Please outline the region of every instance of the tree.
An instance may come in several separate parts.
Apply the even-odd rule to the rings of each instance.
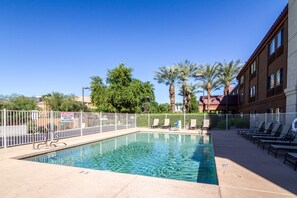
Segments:
[[[225,60],[223,63],[219,63],[219,69],[218,76],[220,84],[224,86],[224,95],[229,95],[229,88],[231,84],[234,84],[234,81],[240,70],[242,65],[240,61],[240,60],[233,61],[233,60],[228,63]]]
[[[168,113],[172,111],[172,106],[170,104],[166,103],[164,104],[159,104],[159,113]]]
[[[133,69],[125,66],[124,64],[120,64],[119,66],[111,70],[108,70],[106,81],[106,85],[103,83],[101,78],[97,76],[90,78],[92,79],[91,86],[91,94],[92,102],[98,109],[98,111],[113,112],[140,112],[144,111],[148,112],[154,108],[156,108],[150,102],[154,102],[155,98],[153,85],[149,82],[143,82],[137,79],[133,79],[132,73]]]
[[[91,100],[93,105],[97,107],[97,111],[108,112],[116,112],[116,109],[112,106],[111,101],[111,100],[109,97],[110,94],[108,94],[107,86],[103,83],[102,79],[98,76],[95,76],[91,77],[91,87],[90,85],[91,91]]]
[[[178,69],[178,75],[179,83],[182,84],[182,89],[183,105],[183,109],[184,111],[188,108],[185,108],[185,106],[187,98],[187,86],[187,82],[190,77],[193,77],[197,70],[196,64],[192,63],[188,60],[184,60],[186,61],[179,63],[176,65]]]
[[[184,107],[186,111],[190,113],[192,109],[191,107],[192,105],[192,98],[195,97],[196,99],[195,94],[198,93],[197,86],[191,83],[187,83],[183,86],[182,86],[179,92],[179,95],[183,96],[184,95],[185,95],[185,104],[183,104],[183,109]],[[184,87],[186,91],[183,95]]]
[[[38,110],[41,109],[37,106],[36,101],[34,98],[24,97],[26,96],[20,95],[12,94],[14,95],[7,96],[1,99],[2,101],[2,108],[4,108],[10,110]]]
[[[158,83],[164,83],[167,87],[169,84],[169,94],[171,110],[173,113],[175,110],[175,83],[178,78],[178,70],[176,66],[170,66],[172,67],[164,66],[159,68],[159,71],[155,72],[154,79],[157,80]]]
[[[220,84],[218,80],[218,71],[219,65],[216,63],[212,65],[208,64],[204,65],[200,65],[195,76],[197,80],[201,80],[202,81],[202,85],[199,87],[201,87],[207,91],[208,100],[207,107],[207,111],[210,112],[209,105],[210,107],[210,103],[211,91],[214,91],[218,89]]]
[[[75,101],[75,96],[73,95],[65,95],[62,93],[56,92],[52,92],[54,93],[43,95],[42,97],[45,101],[50,110],[55,111],[79,111],[83,110],[83,106],[81,102],[77,101]]]

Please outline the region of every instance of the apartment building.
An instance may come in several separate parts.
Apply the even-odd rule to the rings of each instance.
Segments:
[[[237,77],[239,83],[238,86],[238,112],[245,113],[286,112],[286,96],[285,92],[287,85],[287,71],[288,49],[288,6],[286,6],[265,36],[248,60]]]

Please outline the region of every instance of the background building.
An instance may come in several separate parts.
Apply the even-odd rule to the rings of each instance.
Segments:
[[[244,113],[286,112],[286,96],[284,91],[287,87],[287,71],[288,49],[288,7],[287,5],[272,26],[256,49],[246,63],[240,72],[237,78],[239,83],[238,86],[238,112]]]

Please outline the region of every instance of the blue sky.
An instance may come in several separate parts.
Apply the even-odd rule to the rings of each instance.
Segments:
[[[156,101],[162,103],[169,102],[168,93],[168,87],[153,80],[154,73],[160,67],[174,64],[187,59],[193,62],[201,64],[219,62],[225,60],[240,59],[244,62],[248,59],[287,3],[287,0],[176,0],[33,0],[0,0],[0,95],[7,95],[15,93],[30,96],[42,95],[54,91],[70,94],[81,95],[81,87],[90,85],[90,76],[97,76],[106,77],[107,69],[111,69],[124,62],[129,67],[134,68],[134,77],[144,81],[149,81],[155,85]],[[181,102],[181,97],[177,96],[176,100]]]

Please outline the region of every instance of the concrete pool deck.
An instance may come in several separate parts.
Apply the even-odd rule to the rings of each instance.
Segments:
[[[216,162],[219,181],[219,185],[212,185],[165,179],[135,175],[109,172],[72,167],[53,165],[20,160],[14,159],[23,156],[51,151],[47,149],[33,150],[31,145],[18,146],[5,149],[0,149],[0,197],[206,197],[221,198],[234,197],[270,197],[268,198],[278,197],[282,198],[289,197],[297,197],[297,171],[294,171],[292,167],[283,164],[281,160],[273,157],[237,135],[236,132],[212,131]],[[70,146],[118,136],[139,131],[149,131],[150,129],[129,129],[66,139],[63,140]],[[187,133],[195,133],[195,131],[183,131]],[[159,130],[161,131],[168,132],[168,130]]]

